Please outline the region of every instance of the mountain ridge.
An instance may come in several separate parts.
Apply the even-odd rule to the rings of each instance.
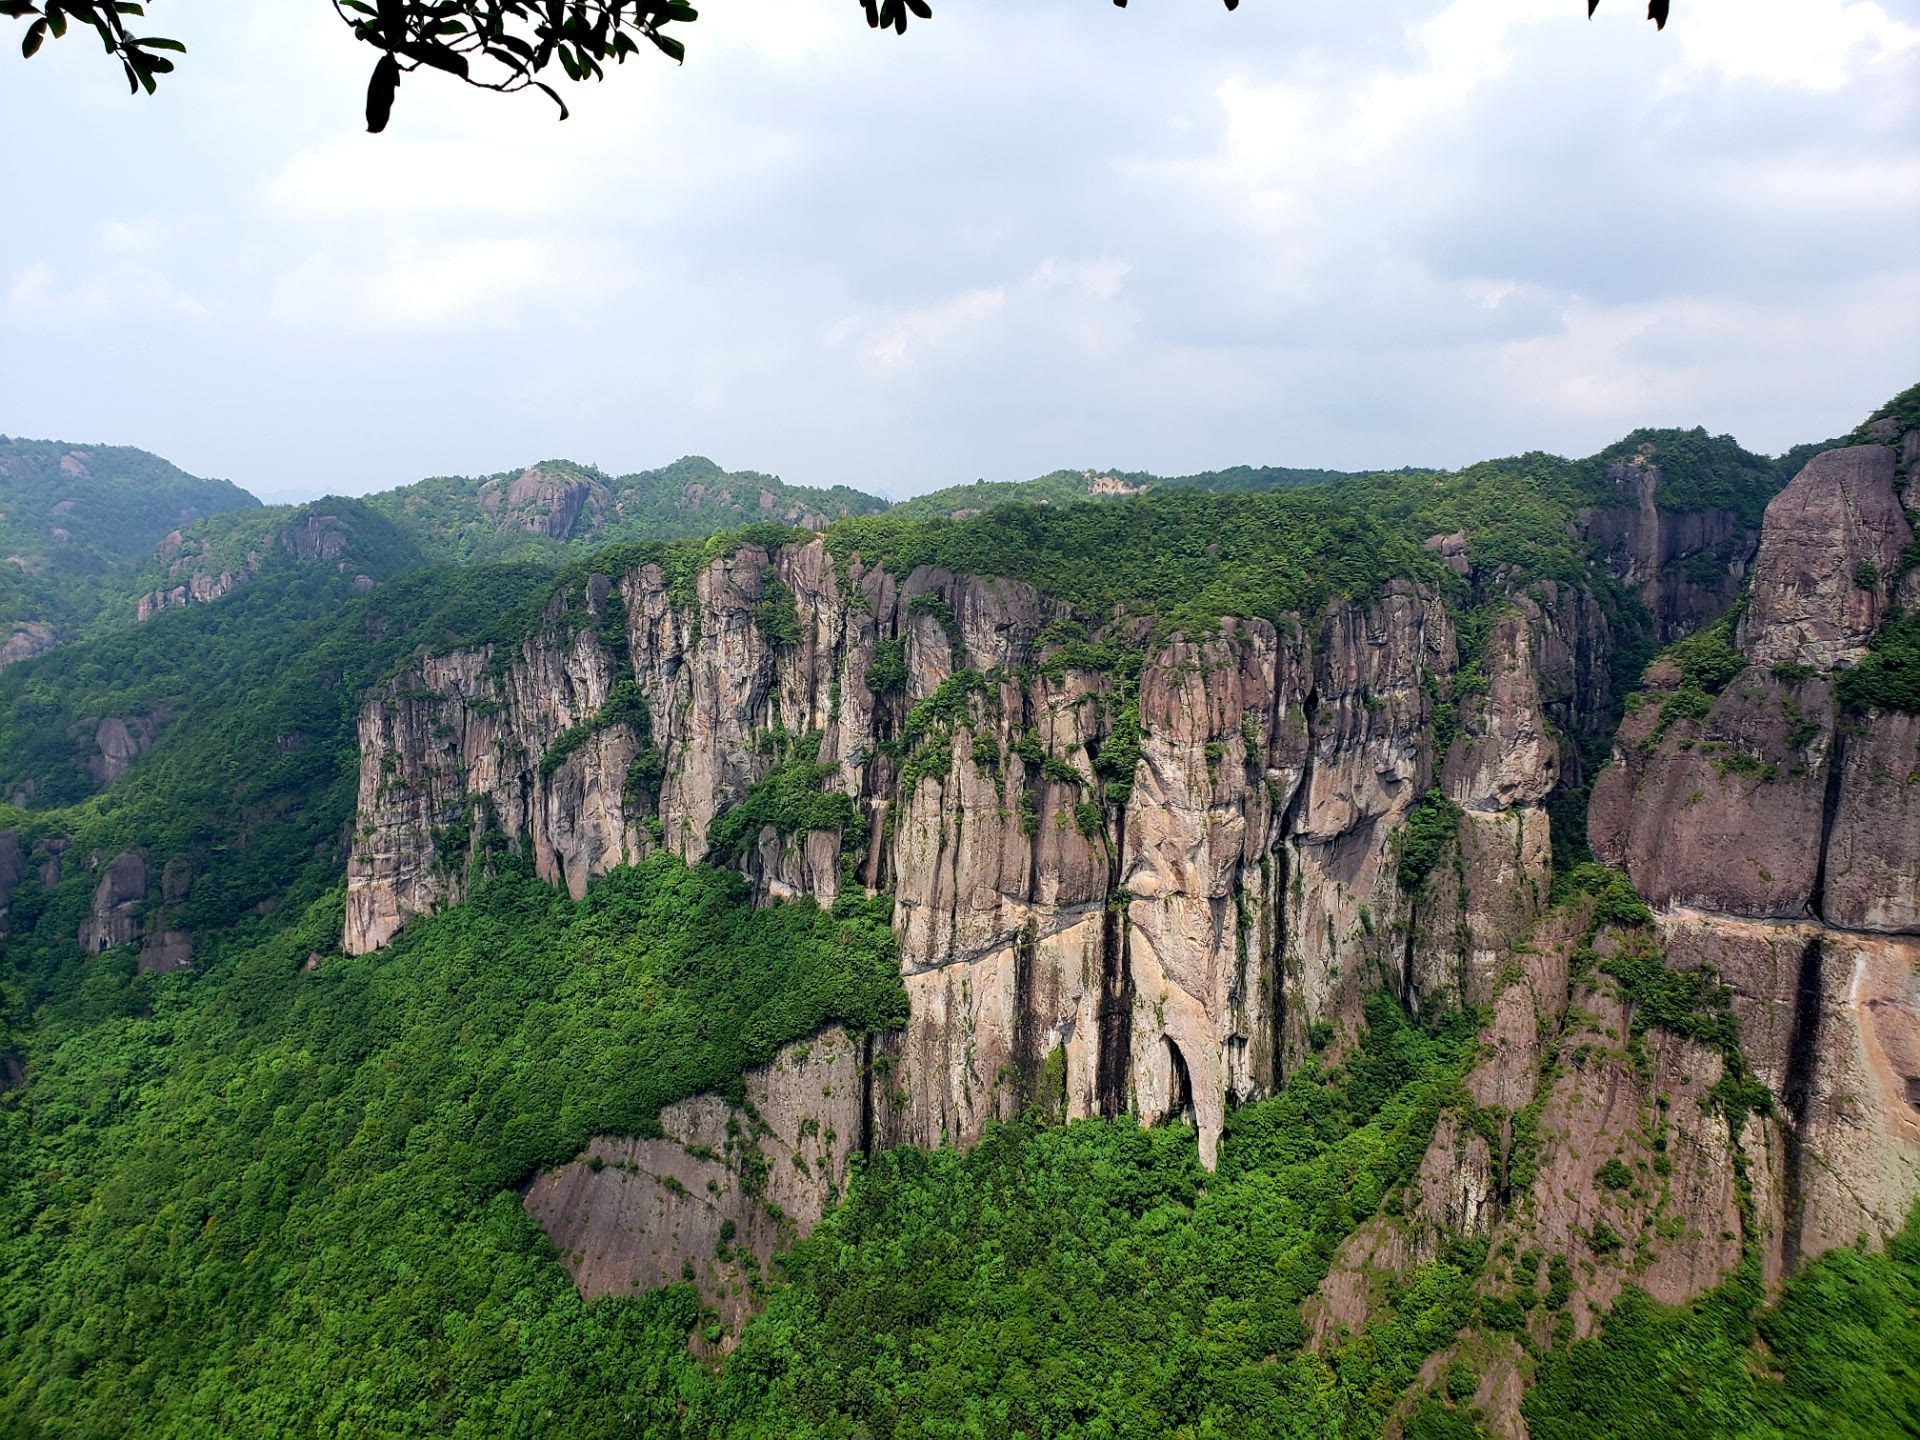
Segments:
[[[251,578],[277,554],[327,562],[376,582],[394,573],[395,546],[412,547],[416,565],[546,555],[628,540],[689,538],[768,521],[818,530],[838,519],[886,513],[901,519],[964,518],[1001,505],[1094,503],[1176,490],[1229,493],[1301,488],[1392,474],[1407,478],[1446,473],[1409,467],[1390,473],[1242,466],[1175,477],[1120,470],[1057,471],[1023,482],[980,482],[893,501],[849,489],[794,486],[755,471],[729,472],[703,456],[687,456],[657,469],[613,477],[593,466],[558,459],[479,477],[433,477],[351,499],[331,496],[298,503],[267,505],[230,482],[197,480],[147,452],[124,447],[93,447],[138,476],[158,476],[227,512],[206,516],[191,505],[154,511],[139,534],[118,533],[112,553],[92,556],[88,579],[34,583],[48,557],[26,546],[0,574],[1,667],[96,627],[147,619],[163,607],[210,602]],[[1,516],[68,504],[74,476],[63,486],[48,467],[81,452],[61,441],[8,441],[20,476]],[[1722,451],[1703,468],[1726,468],[1729,446],[1739,464],[1768,465],[1729,440],[1697,431],[1640,431],[1581,464],[1599,464],[1623,445],[1650,444],[1678,452]],[[350,542],[320,558],[293,531],[315,522],[339,531]],[[370,545],[367,557],[352,552],[372,513],[406,532]],[[19,480],[37,480],[45,494],[29,494]],[[1654,503],[1670,505],[1688,500],[1662,494]],[[1748,521],[1758,521],[1750,498],[1743,503]]]

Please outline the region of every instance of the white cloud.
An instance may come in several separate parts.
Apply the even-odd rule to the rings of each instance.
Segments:
[[[1749,79],[1819,91],[1835,91],[1847,85],[1868,68],[1909,62],[1920,43],[1920,28],[1896,19],[1873,0],[1688,0],[1684,9],[1677,7],[1672,29],[1681,46],[1686,68],[1734,80]]]
[[[195,215],[168,217],[149,214],[130,218],[116,218],[103,221],[98,228],[98,247],[110,256],[150,257],[182,241],[203,239],[213,227],[209,217]]]
[[[209,318],[210,310],[203,302],[177,287],[167,276],[137,262],[120,262],[102,268],[66,284],[52,264],[36,261],[15,271],[7,287],[6,317],[14,321],[41,326],[81,321],[100,322],[141,314],[198,319]]]
[[[398,331],[509,331],[519,328],[534,302],[569,304],[622,283],[615,277],[596,278],[590,257],[536,237],[468,238],[434,243],[404,242],[380,254],[350,261],[324,251],[299,263],[275,281],[267,307],[267,317],[275,323],[294,327],[380,333]]]
[[[33,220],[0,236],[0,429],[125,438],[266,489],[361,487],[572,452],[627,469],[695,450],[803,480],[892,490],[1092,463],[1184,470],[1225,463],[1445,464],[1523,448],[1591,449],[1638,423],[1703,423],[1769,449],[1835,431],[1914,378],[1912,236],[1920,232],[1920,30],[1894,0],[1687,0],[1658,34],[1636,0],[1606,0],[1590,25],[1570,0],[1372,0],[1365,5],[1103,7],[1076,0],[945,8],[904,37],[871,35],[845,0],[730,0],[688,29],[689,64],[633,63],[567,95],[575,117],[559,125],[542,98],[474,95],[437,76],[409,77],[388,135],[359,132],[367,59],[314,0],[212,0],[179,23],[190,60],[154,100],[117,98],[74,45],[19,66],[0,98],[0,123],[20,130],[57,116],[85,169],[32,149],[10,156],[10,193],[33,196]],[[339,412],[341,370],[419,399],[404,415]],[[326,446],[287,446],[285,433],[324,433]]]

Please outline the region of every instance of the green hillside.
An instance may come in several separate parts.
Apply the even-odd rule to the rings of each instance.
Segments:
[[[1019,482],[979,482],[946,488],[900,501],[890,508],[893,514],[914,518],[958,518],[996,506],[1011,503],[1058,505],[1120,499],[1165,489],[1190,489],[1211,492],[1289,489],[1335,481],[1347,472],[1318,469],[1242,466],[1167,478],[1147,472],[1112,470],[1054,471],[1031,480]]]
[[[664,1104],[706,1088],[739,1097],[743,1070],[828,1023],[885,1031],[904,1022],[889,893],[753,909],[739,875],[658,855],[595,880],[578,903],[537,880],[515,847],[488,848],[468,899],[365,957],[337,954],[358,774],[355,721],[363,696],[421,653],[521,640],[603,574],[657,562],[675,587],[744,540],[773,544],[824,518],[830,548],[905,575],[925,564],[1028,581],[1075,612],[1048,633],[1059,654],[1135,681],[1147,645],[1225,614],[1281,619],[1410,575],[1452,607],[1469,669],[1507,592],[1549,579],[1592,586],[1616,624],[1618,689],[1649,650],[1647,617],[1584,547],[1582,514],[1631,504],[1616,466],[1659,462],[1662,504],[1758,512],[1783,481],[1779,465],[1697,431],[1645,431],[1582,461],[1531,453],[1442,473],[1212,472],[1091,503],[1082,476],[970,517],[726,472],[698,459],[623,479],[563,463],[296,507],[236,508],[192,522],[166,556],[136,549],[102,565],[122,600],[201,573],[246,575],[216,601],[165,606],[145,624],[101,624],[9,671],[0,698],[0,828],[19,837],[0,984],[0,1155],[0,1435],[1179,1436],[1475,1437],[1471,1357],[1422,1373],[1464,1325],[1512,1340],[1536,1382],[1524,1414],[1539,1437],[1892,1435],[1918,1424],[1920,1240],[1912,1229],[1881,1256],[1839,1252],[1768,1297],[1749,1267],[1695,1305],[1666,1311],[1631,1293],[1597,1337],[1538,1345],[1475,1285],[1494,1258],[1483,1240],[1425,1255],[1367,1327],[1313,1346],[1299,1309],[1356,1228],[1394,1206],[1474,1056],[1479,1013],[1372,1002],[1356,1043],[1335,1054],[1320,1036],[1277,1093],[1230,1116],[1214,1174],[1199,1169],[1191,1128],[1093,1120],[1064,1125],[1040,1103],[972,1149],[874,1154],[821,1227],[758,1284],[765,1307],[724,1362],[687,1347],[715,1334],[692,1285],[583,1304],[515,1188],[601,1130],[646,1134]],[[110,856],[134,846],[185,862],[192,888],[158,903],[194,940],[191,972],[140,975],[130,946],[84,957],[74,942],[99,872],[61,857]],[[151,719],[153,745],[110,783],[88,767],[86,743],[102,716]],[[1458,575],[1426,542],[1469,534],[1476,572]]]
[[[475,477],[436,477],[366,497],[368,503],[411,531],[434,555],[451,560],[497,559],[628,540],[678,539],[704,536],[762,521],[817,524],[886,509],[886,501],[840,486],[824,489],[788,485],[774,477],[752,472],[729,472],[703,457],[686,457],[666,467],[615,477],[593,467],[555,459],[522,470]]]
[[[120,594],[117,573],[150,557],[168,533],[203,516],[257,507],[260,501],[228,481],[200,479],[145,451],[131,448],[0,437],[0,646],[29,626],[47,628],[34,632],[36,643],[68,638],[93,620]]]

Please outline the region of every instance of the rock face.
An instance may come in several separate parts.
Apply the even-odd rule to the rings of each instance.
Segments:
[[[501,530],[521,530],[564,540],[586,530],[597,529],[605,517],[610,496],[606,486],[579,473],[554,471],[537,466],[528,468],[511,480],[489,480],[479,491],[479,502]]]
[[[140,910],[147,898],[147,867],[145,857],[138,851],[126,851],[117,856],[103,868],[94,891],[88,916],[79,927],[78,943],[85,953],[99,954],[137,939],[141,932]]]
[[[1666,963],[1723,975],[1744,1037],[1739,1053],[1639,1026],[1628,990],[1594,965],[1583,915],[1550,909],[1550,798],[1580,775],[1583,745],[1608,733],[1615,634],[1595,594],[1546,581],[1511,591],[1471,565],[1471,541],[1435,546],[1493,618],[1469,675],[1448,604],[1410,581],[1276,622],[1232,618],[1146,646],[1143,623],[1078,615],[1024,584],[924,567],[892,574],[812,542],[739,547],[678,578],[651,564],[574,583],[520,644],[426,657],[366,700],[344,948],[363,953],[459,894],[492,835],[525,842],[541,875],[580,896],[591,876],[657,849],[740,865],[760,902],[890,891],[910,1019],[902,1032],[798,1058],[749,1081],[770,1178],[748,1195],[747,1119],[709,1096],[672,1109],[662,1139],[600,1138],[586,1157],[535,1181],[526,1198],[588,1294],[628,1290],[694,1272],[724,1315],[751,1300],[751,1273],[783,1234],[765,1204],[803,1226],[839,1184],[850,1148],[969,1142],[1031,1100],[1064,1113],[1191,1121],[1209,1165],[1229,1109],[1271,1093],[1325,1026],[1342,1045],[1373,990],[1486,1005],[1485,1051],[1425,1157],[1402,1218],[1366,1226],[1315,1304],[1321,1332],[1366,1309],[1360,1274],[1431,1259],[1447,1236],[1512,1237],[1537,1269],[1485,1277],[1499,1295],[1534,1285],[1541,1340],[1566,1302],[1578,1330],[1628,1282],[1677,1302],[1717,1282],[1757,1226],[1774,1276],[1825,1247],[1896,1228],[1920,1187],[1920,801],[1920,720],[1837,714],[1832,667],[1857,653],[1886,612],[1905,530],[1885,450],[1821,456],[1774,501],[1757,555],[1735,515],[1693,519],[1657,510],[1647,475],[1623,472],[1640,504],[1613,557],[1672,634],[1714,617],[1752,564],[1755,594],[1737,635],[1748,666],[1710,697],[1659,665],[1593,786],[1589,838],[1653,906]],[[780,766],[816,761],[848,817],[828,829],[714,827]],[[1773,1095],[1772,1115],[1727,1112],[1714,1086],[1749,1073]],[[819,1111],[780,1098],[781,1069],[822,1077]],[[1084,662],[1086,639],[1135,648],[1138,667]],[[1711,551],[1730,580],[1681,581],[1682,560]],[[574,502],[532,494],[542,516]],[[1416,831],[1427,860],[1403,864]]]
[[[1913,535],[1894,489],[1895,455],[1887,446],[1866,444],[1818,455],[1771,504],[1737,640],[1749,664],[1706,706],[1680,691],[1654,691],[1618,731],[1612,763],[1594,785],[1588,832],[1596,854],[1622,865],[1657,912],[1672,964],[1710,964],[1734,987],[1745,1055],[1779,1102],[1778,1183],[1771,1212],[1761,1210],[1775,1272],[1826,1249],[1896,1229],[1920,1191],[1920,804],[1920,718],[1890,713],[1841,714],[1835,702],[1832,669],[1858,658],[1891,604],[1892,576]]]
[[[241,553],[236,547],[220,548],[209,536],[190,537],[180,530],[171,531],[158,546],[157,557],[165,567],[164,583],[136,600],[136,619],[142,623],[164,609],[214,602],[277,565],[325,565],[344,575],[353,572],[356,529],[368,521],[341,507],[358,503],[326,499],[299,507],[271,537],[261,536]],[[355,575],[355,588],[365,591],[375,583],[371,576]]]
[[[753,1307],[776,1248],[809,1231],[846,1182],[850,1156],[866,1146],[867,1074],[860,1043],[835,1028],[783,1050],[770,1064],[747,1073],[745,1111],[711,1095],[695,1096],[661,1112],[661,1138],[596,1137],[581,1158],[535,1177],[524,1192],[523,1206],[551,1239],[584,1297],[627,1294],[692,1278],[731,1335]]]
[[[1584,539],[1602,558],[1612,576],[1633,588],[1654,621],[1658,638],[1667,643],[1691,632],[1725,612],[1739,594],[1760,535],[1757,529],[1732,510],[1713,508],[1677,511],[1660,508],[1657,499],[1664,474],[1655,445],[1647,444],[1639,453],[1609,465],[1607,475],[1623,504],[1582,512]]]
[[[53,649],[58,642],[57,634],[51,625],[37,621],[17,621],[12,624],[4,638],[0,638],[0,668],[29,659]]]
[[[1624,720],[1616,738],[1613,763],[1596,780],[1589,815],[1590,840],[1597,853],[1626,867],[1644,898],[1657,907],[1681,905],[1743,916],[1800,917],[1808,911],[1820,862],[1822,821],[1833,745],[1834,704],[1831,683],[1823,676],[1787,681],[1757,666],[1737,674],[1701,720],[1672,719],[1672,696],[1655,690]]]
[[[89,771],[96,784],[104,785],[119,777],[132,763],[152,745],[159,726],[154,716],[135,716],[126,718],[108,717],[99,721],[94,738],[97,753],[88,760]]]
[[[1460,664],[1449,612],[1439,597],[1407,583],[1284,625],[1231,620],[1148,653],[1134,683],[1112,670],[1075,667],[1054,637],[1072,616],[1025,585],[922,568],[903,576],[838,561],[819,540],[770,551],[744,544],[676,591],[656,566],[593,579],[553,603],[544,625],[509,655],[474,650],[427,659],[367,701],[360,720],[360,791],[343,944],[352,953],[383,945],[409,917],[456,899],[482,834],[526,838],[540,874],[580,895],[589,877],[661,846],[698,861],[713,823],[788,754],[822,762],[861,818],[852,833],[760,831],[740,862],[764,899],[806,894],[828,903],[843,883],[892,891],[910,1021],[885,1043],[898,1103],[878,1107],[874,1143],[965,1143],[1064,1075],[1064,1113],[1192,1119],[1208,1164],[1228,1108],[1271,1092],[1316,1021],[1351,1030],[1366,995],[1385,981],[1411,998],[1443,992],[1486,996],[1502,954],[1521,941],[1542,900],[1548,857],[1543,803],[1563,767],[1553,730],[1582,736],[1603,720],[1611,637],[1591,597],[1551,586],[1512,600],[1491,646],[1485,699],[1467,705],[1445,783],[1467,803],[1459,841],[1470,882],[1463,914],[1456,886],[1435,886],[1435,902],[1399,893],[1395,836],[1438,777],[1430,726]]]
[[[188,570],[179,583],[141,596],[136,603],[136,619],[142,623],[166,608],[211,602],[224,596],[258,569],[257,557],[248,555],[249,564],[240,571],[222,571],[214,575]]]
[[[1826,669],[1858,659],[1886,614],[1903,553],[1914,535],[1894,487],[1895,454],[1887,445],[1861,445],[1826,452],[1814,458],[1768,506],[1763,545],[1755,562],[1751,600],[1739,628],[1739,645],[1757,666],[1800,665]]]

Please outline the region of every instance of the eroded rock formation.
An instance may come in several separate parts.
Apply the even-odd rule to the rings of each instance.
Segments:
[[[58,642],[58,634],[51,625],[40,621],[25,620],[13,622],[4,638],[0,638],[0,668],[29,659],[53,649]]]
[[[1841,712],[1834,695],[1834,667],[1858,659],[1888,609],[1897,567],[1913,534],[1895,487],[1895,454],[1887,445],[1832,450],[1814,459],[1771,504],[1737,645],[1748,663],[1705,708],[1675,703],[1681,691],[1654,691],[1619,730],[1612,764],[1595,785],[1589,826],[1595,853],[1621,864],[1656,911],[1672,956],[1713,966],[1735,988],[1745,1054],[1781,1104],[1782,1189],[1769,1226],[1776,1266],[1897,1227],[1920,1192],[1920,1031],[1920,805],[1910,793],[1920,769],[1920,726],[1910,714]]]
[[[1723,614],[1739,595],[1759,537],[1758,528],[1734,510],[1722,507],[1676,509],[1660,504],[1665,467],[1657,445],[1651,442],[1607,466],[1607,475],[1622,504],[1582,512],[1584,537],[1616,579],[1631,587],[1653,620],[1661,641],[1675,640]]]
[[[1588,813],[1592,845],[1653,905],[1665,963],[1724,976],[1743,1037],[1738,1053],[1642,1024],[1629,990],[1593,959],[1584,911],[1550,910],[1551,801],[1611,726],[1615,630],[1594,593],[1545,581],[1512,590],[1471,566],[1471,540],[1437,537],[1491,619],[1464,673],[1452,606],[1411,581],[1278,622],[1229,618],[1199,632],[1155,637],[1143,622],[1080,615],[1024,584],[922,567],[897,575],[811,543],[739,547],[687,578],[648,565],[577,584],[513,650],[475,649],[424,659],[366,701],[344,947],[382,946],[409,919],[457,899],[490,834],[526,843],[540,875],[580,896],[590,877],[655,849],[741,866],[760,901],[890,891],[910,1019],[901,1033],[835,1045],[835,1078],[837,1151],[809,1152],[796,1190],[747,1195],[727,1146],[753,1127],[711,1098],[674,1107],[660,1140],[597,1139],[592,1155],[536,1182],[527,1199],[590,1294],[675,1278],[689,1257],[724,1314],[779,1235],[764,1200],[803,1229],[841,1175],[847,1147],[966,1142],[1034,1098],[1067,1114],[1191,1120],[1209,1165],[1228,1111],[1273,1091],[1316,1033],[1351,1034],[1372,991],[1487,1006],[1486,1050],[1434,1137],[1403,1216],[1356,1233],[1309,1318],[1323,1336],[1367,1309],[1358,1275],[1431,1258],[1448,1237],[1482,1236],[1534,1255],[1541,1332],[1566,1305],[1577,1333],[1629,1281],[1676,1301],[1714,1285],[1756,1239],[1774,1277],[1811,1253],[1896,1228],[1920,1185],[1919,813],[1907,792],[1920,767],[1920,721],[1897,715],[1842,716],[1833,679],[1895,604],[1900,553],[1911,538],[1886,447],[1823,455],[1774,501],[1757,558],[1736,516],[1661,512],[1647,476],[1623,473],[1643,503],[1612,555],[1670,636],[1718,615],[1751,567],[1754,591],[1737,635],[1747,667],[1708,697],[1663,663],[1620,727]],[[793,760],[817,762],[853,817],[821,830],[766,824],[726,855],[708,853],[715,824]],[[1710,551],[1728,579],[1679,585],[1674,560]],[[1402,851],[1414,820],[1434,834],[1432,863],[1412,879]],[[765,1148],[797,1147],[757,1098]],[[1751,1082],[1772,1098],[1748,1112],[1725,1098]],[[710,1260],[726,1219],[736,1258]]]
[[[1022,584],[921,569],[902,577],[835,558],[816,540],[770,552],[749,544],[702,570],[687,595],[650,565],[558,598],[543,627],[510,655],[475,650],[431,658],[367,701],[344,947],[357,953],[385,943],[407,918],[458,897],[474,837],[490,829],[529,841],[538,873],[580,895],[590,876],[661,846],[700,860],[715,816],[744,799],[799,736],[858,807],[856,834],[762,832],[742,862],[763,895],[831,897],[845,882],[892,890],[911,1020],[891,1045],[902,1103],[886,1117],[886,1143],[967,1142],[1033,1094],[1050,1053],[1062,1052],[1067,1114],[1191,1115],[1209,1164],[1227,1108],[1270,1092],[1316,1020],[1351,1028],[1365,995],[1385,982],[1417,994],[1488,991],[1498,956],[1539,906],[1547,861],[1543,804],[1561,765],[1553,734],[1599,724],[1609,639],[1599,607],[1564,589],[1513,598],[1490,651],[1497,681],[1467,710],[1446,783],[1468,801],[1474,874],[1464,918],[1436,943],[1404,924],[1393,836],[1437,778],[1430,725],[1460,663],[1449,608],[1408,582],[1280,626],[1236,619],[1150,649],[1136,675],[1075,665],[1047,627],[1069,613]]]
[[[866,1147],[869,1098],[862,1044],[836,1027],[784,1051],[745,1077],[746,1109],[707,1094],[679,1102],[661,1112],[659,1138],[596,1137],[579,1159],[534,1177],[523,1195],[524,1208],[549,1235],[583,1295],[629,1294],[686,1279],[695,1281],[731,1336],[752,1307],[777,1247],[811,1228],[845,1184],[851,1155]]]
[[[79,928],[78,943],[85,953],[98,954],[133,941],[141,933],[140,910],[147,897],[147,866],[145,857],[139,850],[130,850],[116,856],[102,868],[93,895],[88,915]]]

